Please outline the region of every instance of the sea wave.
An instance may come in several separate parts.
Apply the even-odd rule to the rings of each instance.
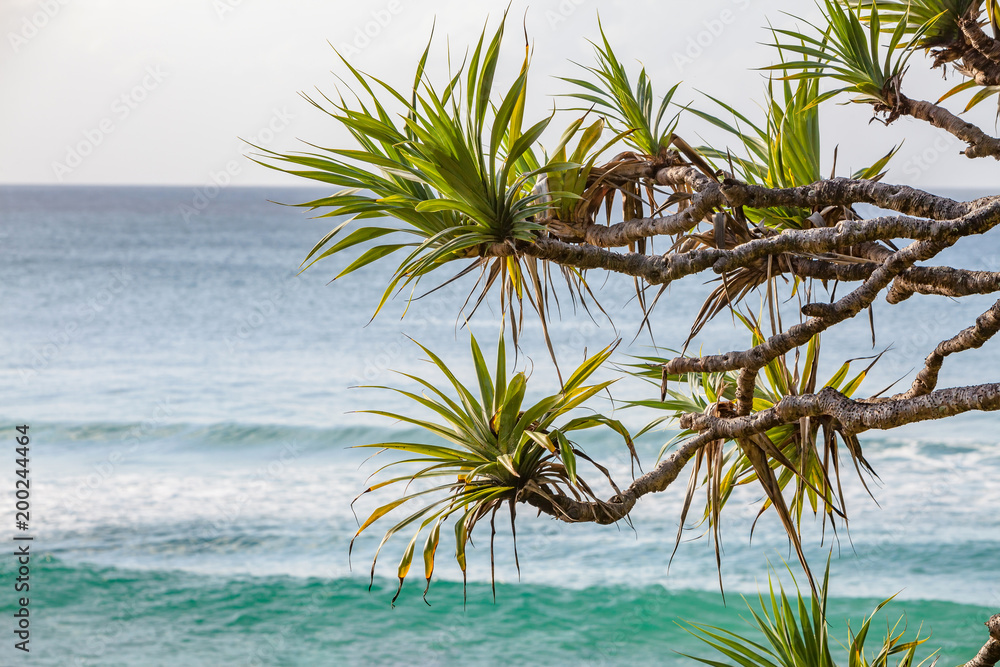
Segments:
[[[329,427],[269,422],[175,422],[159,419],[140,421],[62,421],[32,422],[34,437],[53,447],[72,448],[122,445],[161,446],[202,450],[256,449],[284,442],[295,442],[310,450],[342,450],[354,445],[396,440],[428,441],[427,432],[389,419],[358,416],[349,425],[335,420]],[[875,452],[887,459],[926,459],[955,454],[976,454],[987,465],[1000,465],[1000,457],[995,434],[985,434],[978,438],[966,433],[957,433],[955,439],[932,439],[900,436],[893,433],[876,431],[863,434],[860,441],[867,451]],[[661,428],[638,439],[646,464],[655,460],[662,443],[672,438],[679,431]],[[584,445],[621,450],[621,440],[599,430],[574,432],[573,439]],[[0,432],[11,431],[22,423],[0,418]]]
[[[70,564],[52,557],[35,563],[32,602],[41,612],[34,619],[32,663],[38,665],[184,664],[189,665],[436,665],[469,664],[498,665],[541,664],[548,665],[695,664],[680,655],[714,656],[685,629],[690,621],[748,632],[746,605],[739,596],[679,589],[596,585],[582,590],[535,584],[497,584],[495,600],[489,583],[436,582],[428,593],[429,607],[422,602],[422,582],[408,583],[393,610],[390,604],[397,582],[378,578],[370,589],[361,578],[273,577],[222,577],[161,570],[152,571]],[[892,621],[905,613],[909,629],[933,635],[927,646],[942,648],[941,664],[954,664],[971,658],[985,640],[981,622],[991,614],[988,608],[942,602],[894,601],[880,616]],[[829,608],[832,636],[845,642],[848,618],[854,627],[879,599],[837,597],[835,590]],[[0,602],[0,613],[11,613],[9,596]],[[877,620],[872,629],[875,642],[885,622]]]

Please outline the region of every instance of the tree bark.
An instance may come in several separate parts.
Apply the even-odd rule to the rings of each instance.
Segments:
[[[966,663],[963,667],[994,667],[1000,660],[1000,613],[992,617],[985,623],[988,629],[990,636],[987,642],[973,659]]]
[[[989,136],[977,126],[961,119],[942,107],[930,102],[912,100],[900,94],[897,108],[898,112],[928,122],[934,126],[945,130],[969,145],[963,152],[968,158],[991,157],[1000,160],[1000,139]]]

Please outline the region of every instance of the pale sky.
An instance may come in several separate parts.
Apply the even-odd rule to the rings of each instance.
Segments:
[[[236,184],[306,184],[246,161],[240,136],[282,151],[301,149],[300,139],[328,146],[349,146],[349,140],[328,117],[299,98],[298,91],[335,92],[336,74],[346,71],[327,42],[345,51],[359,67],[405,88],[436,18],[435,71],[443,74],[446,38],[457,55],[476,39],[486,18],[499,19],[507,0],[464,1],[366,0],[0,0],[0,80],[4,97],[0,107],[0,183],[91,184],[203,184],[226,170]],[[506,75],[514,77],[521,55],[522,16],[534,48],[531,106],[539,119],[567,87],[552,77],[580,75],[573,62],[592,63],[590,39],[597,39],[597,10],[622,61],[645,65],[660,93],[683,80],[677,100],[712,109],[698,90],[717,95],[753,115],[763,84],[762,73],[749,69],[773,62],[765,24],[790,25],[781,9],[815,16],[813,3],[790,0],[706,0],[699,2],[636,0],[513,0],[507,43]],[[826,161],[839,143],[840,174],[865,166],[904,138],[906,142],[886,180],[928,186],[997,183],[1000,169],[995,161],[971,161],[958,155],[959,146],[916,120],[902,119],[889,128],[872,122],[867,105],[826,106],[823,116]],[[903,87],[908,96],[933,100],[955,83],[927,71],[926,60],[916,55]],[[677,131],[691,143],[719,136],[689,115]],[[993,103],[984,103],[968,117],[995,134]]]

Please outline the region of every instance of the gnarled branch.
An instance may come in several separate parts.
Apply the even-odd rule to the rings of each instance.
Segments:
[[[869,430],[886,430],[914,422],[945,418],[973,410],[992,411],[1000,409],[1000,383],[980,385],[945,389],[910,398],[871,403],[853,400],[828,387],[815,394],[787,396],[771,408],[748,415],[732,417],[719,417],[709,414],[688,414],[682,418],[681,427],[700,432],[655,468],[634,481],[627,490],[605,502],[584,502],[557,494],[529,494],[524,500],[541,511],[566,522],[592,522],[607,524],[623,519],[642,496],[667,489],[677,478],[680,472],[697,451],[715,440],[745,438],[760,434],[780,425],[793,423],[804,417],[830,416],[843,432],[853,435]]]
[[[902,399],[927,394],[936,387],[939,372],[945,357],[952,354],[979,347],[983,345],[1000,330],[1000,301],[997,301],[992,307],[977,318],[975,325],[967,328],[955,336],[938,344],[935,350],[926,358],[924,367],[917,375],[912,384],[910,390],[894,398]]]
[[[946,109],[931,102],[912,100],[900,94],[896,112],[926,121],[932,125],[946,131],[969,145],[963,152],[968,158],[991,157],[1000,160],[1000,139],[989,136],[976,125],[963,120]]]
[[[985,624],[988,629],[990,637],[975,657],[964,665],[964,667],[994,667],[1000,660],[1000,614],[996,614],[989,619]]]
[[[981,10],[978,5],[974,5],[966,14],[958,19],[957,23],[963,34],[968,44],[984,57],[996,65],[1000,72],[1000,42],[986,35],[979,21]],[[999,77],[996,82],[1000,82]]]

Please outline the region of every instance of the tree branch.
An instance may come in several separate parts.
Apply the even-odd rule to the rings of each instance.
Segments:
[[[1000,291],[1000,272],[974,271],[943,266],[926,267],[914,266],[901,273],[892,283],[886,297],[887,303],[898,304],[916,294],[948,296],[955,298],[979,294],[990,294]],[[845,263],[822,257],[814,258],[786,255],[792,274],[802,278],[854,282],[867,279],[880,264],[873,262],[855,262]]]
[[[965,664],[964,667],[994,667],[1000,660],[1000,614],[996,614],[989,619],[985,624],[987,626],[990,636],[985,645],[981,648],[976,657]]]
[[[909,391],[892,398],[904,399],[927,394],[936,387],[939,372],[945,357],[958,352],[981,347],[1000,330],[1000,301],[997,301],[991,308],[977,318],[975,325],[967,328],[955,336],[938,344],[935,350],[926,358],[924,367],[915,378]]]
[[[964,16],[959,17],[957,23],[969,45],[985,58],[1000,67],[1000,42],[985,34],[979,21],[982,9],[975,3]]]
[[[610,524],[622,519],[630,512],[639,498],[649,493],[663,491],[677,478],[680,472],[695,453],[710,442],[711,438],[698,436],[689,440],[654,468],[634,481],[627,490],[605,502],[591,502],[579,501],[560,494],[547,494],[543,496],[536,494],[529,494],[524,501],[554,517],[567,522],[593,522],[601,524]]]
[[[890,238],[931,239],[950,239],[949,246],[961,236],[983,233],[1000,222],[1000,201],[992,201],[985,205],[973,209],[957,219],[936,221],[902,215],[881,217],[860,221],[843,221],[832,227],[785,231],[778,235],[752,240],[731,249],[706,248],[661,256],[649,256],[637,253],[619,253],[587,244],[571,244],[548,237],[515,248],[508,244],[497,244],[486,249],[488,256],[509,256],[519,251],[534,257],[582,269],[603,269],[645,279],[650,284],[665,284],[685,276],[711,269],[718,274],[728,272],[770,255],[789,253],[814,255],[867,242]]]
[[[694,192],[689,206],[671,215],[633,219],[607,226],[594,224],[583,226],[555,220],[549,229],[558,239],[570,242],[584,242],[601,247],[623,247],[645,238],[689,232],[715,209],[723,206],[750,206],[756,208],[787,206],[818,209],[827,206],[849,206],[860,203],[869,204],[908,215],[939,220],[955,219],[969,212],[970,205],[907,186],[882,183],[874,180],[835,178],[800,187],[772,189],[728,178],[720,185],[692,166],[673,166],[659,169],[651,178],[661,185],[686,186]],[[651,171],[653,166],[645,165],[642,170]]]
[[[825,180],[803,187],[771,189],[727,178],[720,186],[693,167],[671,167],[658,170],[655,180],[662,185],[687,185],[695,192],[689,206],[671,215],[630,220],[607,226],[593,224],[583,229],[561,222],[550,229],[559,239],[567,241],[583,241],[599,247],[623,247],[642,239],[658,235],[672,235],[690,231],[716,208],[724,206],[748,206],[756,208],[787,206],[818,209],[827,206],[849,206],[860,203],[870,204],[907,215],[942,220],[958,218],[968,213],[970,205],[907,186],[888,184],[870,180],[837,178]]]
[[[727,204],[717,183],[709,181],[702,190],[696,191],[687,207],[672,215],[652,218],[639,218],[608,226],[596,225],[588,225],[585,234],[586,242],[596,246],[607,247],[622,247],[642,239],[659,235],[671,235],[688,232],[695,227],[710,213],[716,208]]]
[[[934,256],[944,248],[954,243],[957,239],[949,241],[919,241],[893,254],[887,262],[874,271],[862,285],[833,304],[813,303],[803,307],[803,311],[810,319],[770,338],[763,343],[744,351],[698,357],[677,357],[664,364],[662,372],[670,375],[691,372],[720,372],[742,369],[756,372],[773,359],[807,342],[815,335],[838,323],[856,315],[871,304],[882,289],[886,287],[893,278],[914,263]]]
[[[969,205],[907,186],[862,179],[833,178],[794,188],[768,188],[764,186],[747,184],[733,179],[726,179],[720,186],[730,205],[763,208],[782,206],[817,208],[828,206],[848,206],[860,203],[870,204],[907,215],[942,220],[958,218],[968,213],[970,209]]]
[[[1000,139],[989,136],[977,126],[961,119],[946,109],[931,102],[912,100],[900,94],[896,112],[926,121],[936,127],[943,129],[969,145],[963,152],[968,158],[977,158],[990,156],[1000,160]]]
[[[981,230],[1000,221],[986,222],[996,214],[994,203],[950,223],[934,223],[938,240],[925,240],[914,243],[895,253],[869,276],[861,286],[834,304],[811,303],[803,307],[803,313],[812,318],[795,326],[746,351],[699,357],[678,357],[664,364],[662,372],[670,375],[691,372],[720,372],[744,369],[755,372],[775,358],[807,342],[811,337],[844,320],[854,316],[872,303],[880,291],[902,272],[918,261],[929,259],[946,247],[954,244],[963,234],[975,229]],[[794,235],[830,231],[822,229],[803,232],[784,233],[775,239],[765,239],[744,244],[743,248],[766,241],[777,241]],[[720,273],[721,259],[712,267]],[[721,271],[730,268],[722,264]],[[843,221],[838,228],[849,224]]]
[[[605,502],[584,502],[558,494],[528,494],[523,500],[541,511],[565,522],[592,522],[609,525],[623,518],[631,511],[638,499],[648,494],[665,490],[676,480],[680,472],[697,451],[715,440],[745,438],[806,417],[830,416],[835,419],[844,433],[854,435],[872,429],[885,430],[915,422],[945,418],[973,410],[990,411],[1000,410],[1000,383],[941,390],[913,398],[871,403],[851,400],[828,386],[816,394],[787,396],[771,408],[745,416],[719,417],[709,414],[690,414],[682,416],[681,427],[701,432],[685,443],[655,468],[634,481],[628,489]]]
[[[940,266],[942,267],[913,267],[896,278],[887,295],[887,301],[894,304],[906,300],[915,293],[956,297],[978,294],[988,294],[1000,291],[1000,272],[972,271]]]
[[[943,389],[916,397],[871,403],[849,399],[828,386],[815,394],[785,396],[771,408],[748,415],[728,418],[704,414],[691,414],[683,416],[680,423],[683,428],[699,431],[701,436],[710,436],[714,439],[735,439],[763,433],[777,426],[792,423],[804,417],[828,416],[835,419],[844,433],[854,435],[869,430],[887,430],[911,423],[945,418],[970,411],[1000,411],[1000,383]]]

